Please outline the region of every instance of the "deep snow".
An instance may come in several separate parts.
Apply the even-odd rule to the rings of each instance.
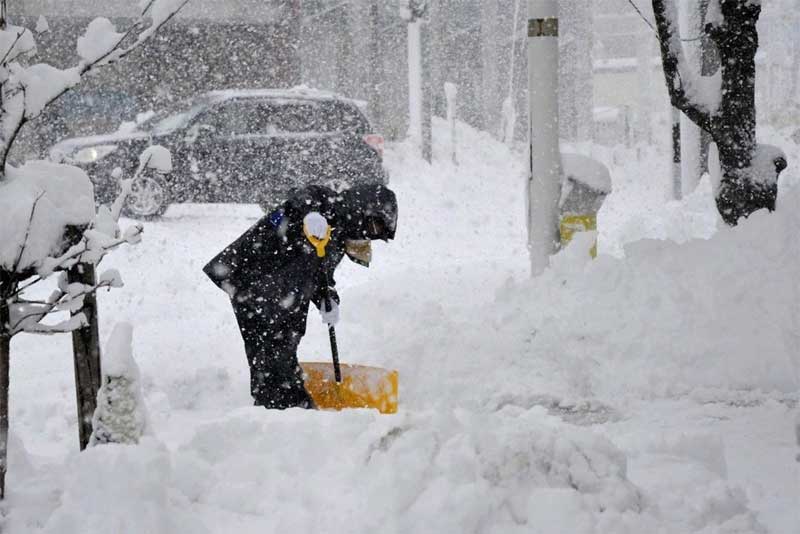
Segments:
[[[173,206],[162,222],[147,223],[142,244],[114,252],[103,265],[120,269],[127,286],[99,297],[103,340],[119,320],[135,324],[134,355],[140,368],[152,433],[137,446],[101,446],[78,454],[69,337],[18,337],[13,340],[11,446],[8,500],[2,505],[4,533],[334,532],[755,533],[795,534],[800,529],[799,484],[794,429],[800,366],[798,213],[800,190],[790,179],[783,180],[779,212],[770,216],[758,214],[735,230],[719,229],[708,182],[680,204],[666,201],[669,173],[657,155],[599,154],[610,165],[615,189],[600,214],[600,258],[588,261],[588,241],[577,239],[541,278],[528,279],[522,159],[486,134],[463,127],[458,131],[458,167],[452,166],[445,122],[435,122],[436,158],[432,167],[416,158],[408,145],[387,146],[387,161],[400,204],[398,239],[376,245],[370,270],[349,263],[336,272],[342,304],[338,331],[343,361],[391,366],[400,370],[400,412],[392,417],[370,413],[271,412],[251,406],[243,349],[227,297],[205,278],[200,267],[256,220],[260,210],[247,206]],[[326,359],[326,329],[312,312],[300,359]],[[682,243],[638,239],[671,238]]]

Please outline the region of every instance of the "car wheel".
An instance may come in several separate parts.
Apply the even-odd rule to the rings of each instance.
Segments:
[[[169,205],[168,191],[163,177],[156,174],[147,174],[134,180],[131,186],[131,191],[127,198],[123,211],[126,216],[145,220],[157,218],[161,216]]]

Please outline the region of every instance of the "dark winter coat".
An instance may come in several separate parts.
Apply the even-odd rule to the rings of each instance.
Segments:
[[[397,213],[395,194],[383,186],[365,185],[353,188],[340,194],[321,186],[310,186],[299,191],[275,210],[263,218],[208,263],[203,269],[209,278],[230,296],[244,342],[251,373],[251,392],[257,404],[273,408],[312,407],[313,403],[304,388],[302,373],[297,361],[296,349],[305,331],[309,302],[314,302],[319,309],[326,294],[338,302],[334,287],[333,272],[344,256],[347,239],[390,239],[394,237]],[[303,219],[311,212],[317,212],[324,216],[332,228],[331,238],[325,249],[325,257],[321,258],[303,233]]]
[[[237,302],[245,302],[254,299],[278,300],[288,310],[294,304],[310,300],[319,305],[323,293],[325,272],[329,274],[331,287],[334,285],[333,272],[344,256],[346,239],[394,239],[397,211],[396,197],[388,188],[375,185],[355,186],[341,194],[322,186],[310,186],[300,190],[277,209],[263,218],[208,263],[204,268],[205,273]],[[324,260],[317,257],[316,252],[303,233],[303,218],[313,210],[323,215],[333,229]],[[374,218],[382,219],[383,225],[376,235],[368,223]]]

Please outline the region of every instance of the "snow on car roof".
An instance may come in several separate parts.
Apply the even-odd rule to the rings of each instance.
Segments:
[[[365,108],[367,104],[365,101],[348,98],[331,92],[310,88],[306,86],[297,86],[297,87],[286,89],[269,88],[263,89],[231,89],[210,91],[204,94],[206,96],[216,101],[226,100],[238,98],[264,98],[297,100],[334,100],[353,104],[360,108]]]

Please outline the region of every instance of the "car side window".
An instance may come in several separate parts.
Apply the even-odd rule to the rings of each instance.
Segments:
[[[264,115],[266,123],[265,130],[272,135],[278,135],[288,133],[302,133],[319,131],[316,108],[313,104],[290,103],[292,104],[282,104],[270,106],[268,110]]]
[[[359,133],[368,133],[368,128],[365,120],[358,109],[353,106],[339,102],[325,102],[322,106],[321,121],[324,125],[325,131],[345,131]]]
[[[246,135],[264,133],[263,120],[263,112],[259,111],[257,103],[231,101],[223,104],[215,108],[212,112],[207,114],[208,118],[206,122],[213,127],[217,135],[224,136]]]

